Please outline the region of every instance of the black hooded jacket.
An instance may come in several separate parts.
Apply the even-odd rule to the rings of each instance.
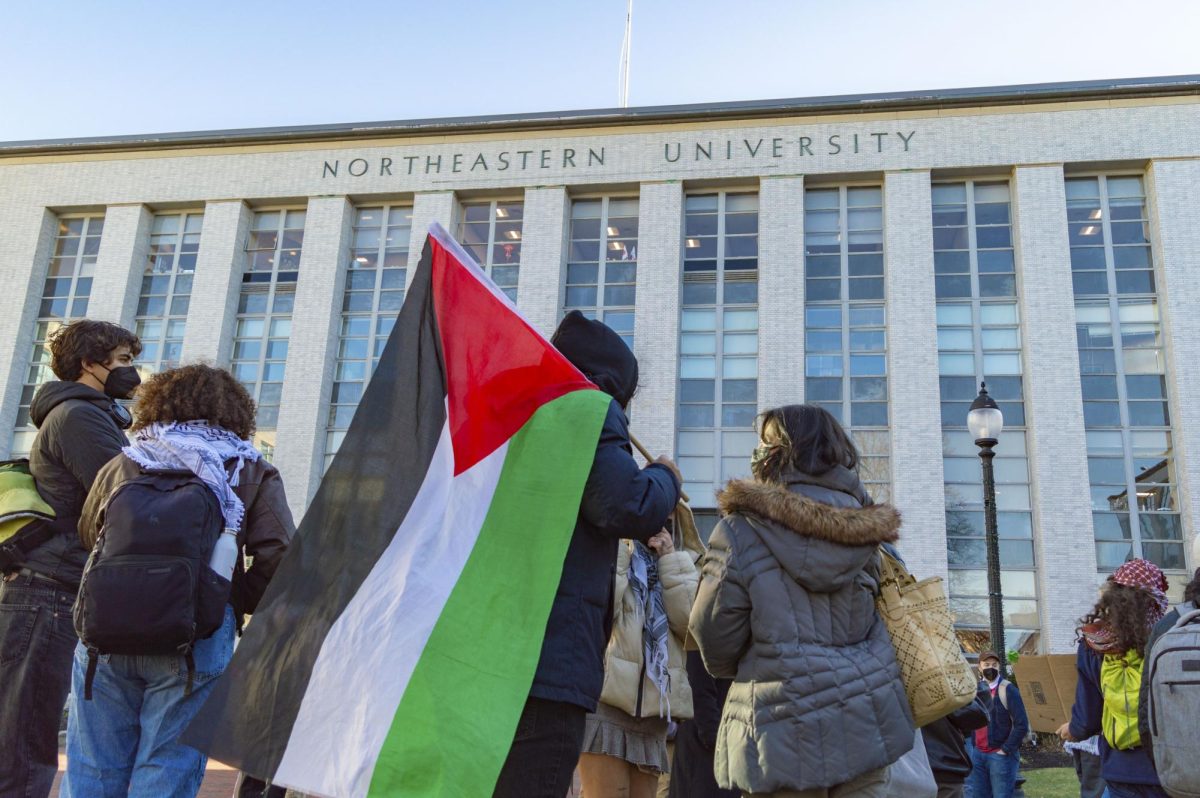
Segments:
[[[976,698],[969,704],[942,718],[927,725],[921,729],[930,765],[939,786],[964,783],[971,771],[972,765],[966,743],[967,736],[988,725],[988,708],[991,698],[990,689],[985,681],[977,684]]]
[[[646,541],[662,527],[678,501],[681,486],[671,470],[661,464],[639,468],[630,450],[628,423],[623,409],[637,388],[637,361],[624,342],[609,328],[574,311],[565,318],[551,342],[578,368],[614,400],[609,407],[583,494],[578,517],[551,612],[530,695],[535,698],[570,703],[594,712],[603,686],[604,652],[611,632],[613,588],[618,542],[622,538]]]
[[[40,387],[31,404],[31,419],[38,430],[30,454],[30,469],[41,495],[54,509],[62,527],[57,535],[28,554],[24,566],[71,586],[78,586],[88,554],[81,544],[72,519],[77,519],[98,471],[128,443],[113,413],[114,401],[104,394],[78,382],[49,382]]]

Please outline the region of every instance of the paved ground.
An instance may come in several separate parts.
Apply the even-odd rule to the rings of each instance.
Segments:
[[[220,764],[210,763],[205,780],[197,798],[232,798],[237,773]],[[52,797],[58,795],[58,784],[65,766],[65,757],[60,755],[60,774],[51,792]],[[580,795],[578,776],[576,774],[575,785],[566,798],[575,798]]]

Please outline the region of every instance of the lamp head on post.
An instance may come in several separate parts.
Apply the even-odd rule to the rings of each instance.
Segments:
[[[996,445],[1003,427],[1003,416],[995,401],[991,398],[986,389],[986,382],[981,382],[980,392],[969,408],[967,421],[968,429],[973,436],[977,445],[991,447]]]

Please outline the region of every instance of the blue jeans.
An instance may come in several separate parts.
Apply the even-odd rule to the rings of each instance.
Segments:
[[[207,758],[198,751],[176,741],[199,710],[232,657],[234,637],[234,612],[227,606],[223,625],[212,637],[197,642],[194,652],[196,674],[192,693],[186,696],[187,667],[183,657],[174,655],[156,656],[102,655],[94,680],[92,702],[83,698],[88,656],[83,644],[76,646],[67,739],[67,769],[60,794],[65,798],[195,798],[203,779]]]
[[[0,796],[7,798],[47,798],[58,769],[58,732],[70,684],[71,654],[77,642],[71,614],[75,591],[44,579],[18,574],[0,584]]]
[[[1005,755],[998,752],[992,753],[981,753],[971,740],[968,746],[972,763],[972,771],[966,782],[966,791],[968,798],[1012,798],[1019,765],[1019,758],[1017,754]]]

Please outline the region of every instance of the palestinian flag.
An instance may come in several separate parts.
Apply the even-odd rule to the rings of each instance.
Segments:
[[[546,624],[609,401],[536,331],[440,226],[433,226],[400,316],[346,437],[228,668],[184,740],[223,762],[275,783],[318,796],[491,796],[532,682]]]

